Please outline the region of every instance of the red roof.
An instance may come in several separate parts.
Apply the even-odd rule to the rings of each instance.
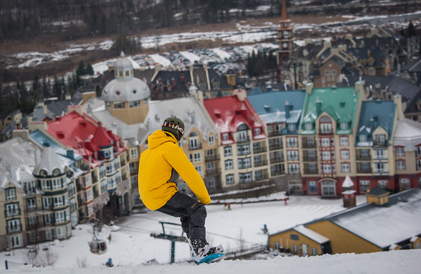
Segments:
[[[240,125],[244,123],[251,129],[260,128],[263,133],[263,122],[258,117],[247,98],[244,99],[244,101],[239,100],[237,96],[233,94],[233,96],[208,99],[204,99],[204,105],[216,126],[221,133],[226,133],[237,132]]]
[[[83,156],[89,161],[89,156],[93,156],[96,151],[100,150],[101,147],[114,145],[115,149],[120,153],[125,150],[123,145],[116,146],[117,142],[121,142],[121,138],[115,135],[111,131],[107,131],[100,123],[96,124],[93,120],[80,115],[76,112],[70,112],[70,113],[48,123],[47,132],[67,147],[75,148],[75,152]],[[93,157],[91,157],[91,165],[97,165],[101,163]]]
[[[111,146],[112,144],[112,139],[106,129],[103,127],[101,123],[98,123],[98,127],[97,127],[93,137],[91,140],[91,143],[99,147],[104,147]]]

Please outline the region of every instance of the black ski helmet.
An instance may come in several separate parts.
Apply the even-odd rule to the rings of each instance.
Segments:
[[[184,122],[180,119],[176,117],[169,117],[165,119],[162,125],[162,129],[163,131],[167,131],[173,134],[177,139],[179,141],[182,137],[184,133]]]

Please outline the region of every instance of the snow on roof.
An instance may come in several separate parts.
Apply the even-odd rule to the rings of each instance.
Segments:
[[[320,244],[322,244],[329,241],[329,239],[321,235],[314,231],[307,228],[302,225],[299,225],[293,228],[293,229],[298,232],[307,237],[315,241]]]
[[[392,195],[388,198],[391,200],[396,198],[400,201],[388,207],[371,206],[364,210],[356,210],[347,214],[341,214],[329,219],[338,225],[376,245],[379,247],[384,248],[388,246],[392,243],[400,242],[404,239],[420,233],[421,223],[421,192],[417,189],[411,189],[411,192],[403,192]],[[402,197],[408,197],[406,203]]]
[[[348,174],[347,174],[345,179],[342,185],[343,188],[352,187],[354,186],[354,184],[352,180],[351,179]]]
[[[404,146],[406,151],[415,151],[415,146],[421,143],[421,123],[413,121],[406,118],[397,121],[397,124],[394,137],[394,146]]]

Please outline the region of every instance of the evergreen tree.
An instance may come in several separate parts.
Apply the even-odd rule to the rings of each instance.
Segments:
[[[94,70],[91,64],[89,63],[88,63],[85,69],[86,74],[90,75],[94,75]]]

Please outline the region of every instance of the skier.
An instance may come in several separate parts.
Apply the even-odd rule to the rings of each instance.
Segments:
[[[140,196],[145,206],[151,210],[156,210],[175,217],[180,217],[182,228],[189,240],[191,257],[197,264],[206,256],[217,253],[223,253],[223,247],[220,245],[216,247],[210,247],[206,240],[205,221],[207,214],[206,209],[204,205],[209,204],[211,200],[205,185],[200,175],[194,167],[178,144],[184,133],[184,124],[181,119],[174,117],[167,117],[162,124],[162,130],[156,130],[153,134],[148,137],[149,148],[141,154],[139,165],[138,187]],[[180,176],[187,184],[197,197],[199,201],[185,194],[179,192],[175,182]]]

